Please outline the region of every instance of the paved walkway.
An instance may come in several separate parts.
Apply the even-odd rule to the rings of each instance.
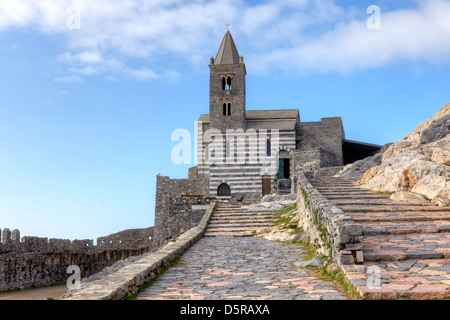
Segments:
[[[364,265],[344,266],[343,269],[349,279],[355,284],[362,295],[367,299],[450,299],[450,207],[438,207],[430,204],[420,205],[392,202],[386,195],[368,191],[356,185],[354,181],[335,179],[330,179],[315,184],[318,190],[328,199],[363,226],[364,234],[363,241]],[[377,276],[380,280],[382,286],[375,286]],[[372,272],[378,270],[377,274]]]
[[[234,237],[218,236],[216,237],[204,237],[182,255],[180,262],[166,271],[152,286],[138,296],[139,300],[183,299],[198,300],[223,300],[227,299],[242,300],[340,300],[345,299],[334,287],[331,283],[310,276],[307,270],[296,267],[294,263],[302,260],[304,255],[299,245],[267,241],[258,237]]]

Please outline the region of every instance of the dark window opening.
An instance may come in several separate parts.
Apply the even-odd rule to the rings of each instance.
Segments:
[[[269,139],[267,139],[266,146],[266,153],[269,158],[271,155],[271,140]]]
[[[225,90],[226,88],[226,80],[223,76],[222,81],[222,90]]]
[[[279,159],[278,180],[279,179],[290,179],[290,159]]]
[[[226,104],[225,102],[223,105],[223,115],[226,116],[231,116],[231,103]]]
[[[227,184],[221,184],[218,188],[217,192],[217,196],[222,197],[226,197],[231,196],[231,189],[229,185]]]

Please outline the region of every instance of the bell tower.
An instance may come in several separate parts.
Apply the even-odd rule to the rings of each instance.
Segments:
[[[245,87],[246,69],[242,56],[239,56],[236,46],[230,32],[228,30],[224,37],[216,58],[211,58],[210,69],[210,127],[217,129],[223,132],[227,129],[241,129],[245,130],[246,125],[245,104]]]

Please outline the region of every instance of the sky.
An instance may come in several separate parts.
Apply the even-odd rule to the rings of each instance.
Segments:
[[[244,56],[247,70],[247,110],[299,109],[301,121],[318,121],[326,117],[342,117],[347,139],[381,145],[401,139],[423,121],[432,117],[450,98],[450,0],[349,1],[315,0],[248,1],[242,0],[78,0],[0,0],[0,228],[20,229],[22,235],[67,239],[91,239],[132,228],[143,228],[154,225],[156,174],[186,179],[189,164],[177,165],[171,161],[171,152],[177,143],[170,139],[176,129],[186,129],[194,134],[194,123],[200,115],[209,113],[209,61],[216,55],[228,24],[240,54]]]

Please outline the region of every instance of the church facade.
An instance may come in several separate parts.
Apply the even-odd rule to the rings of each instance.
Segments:
[[[378,147],[346,140],[341,117],[324,118],[319,122],[301,122],[299,110],[246,110],[246,69],[243,57],[239,54],[231,33],[227,30],[215,59],[211,57],[210,66],[210,90],[209,113],[201,115],[198,121],[198,167],[191,170],[192,178],[201,179],[207,183],[209,196],[221,198],[256,199],[271,193],[289,193],[294,190],[296,171],[301,170],[314,170],[324,167],[343,166],[346,162],[344,150],[363,146],[368,148],[367,155]],[[362,159],[365,155],[364,151],[359,155]]]
[[[189,179],[173,179],[158,174],[156,182],[154,244],[159,245],[179,235],[198,224],[205,211],[206,206],[213,201],[223,201],[240,204],[253,203],[261,200],[266,194],[289,194],[296,193],[297,178],[300,171],[312,177],[316,174],[335,172],[344,165],[366,157],[377,151],[382,147],[363,143],[346,140],[341,117],[324,118],[316,122],[301,122],[299,110],[246,110],[246,77],[247,73],[243,57],[239,55],[231,33],[226,32],[216,57],[210,60],[210,92],[209,113],[199,116],[197,128],[197,166],[189,168]]]

